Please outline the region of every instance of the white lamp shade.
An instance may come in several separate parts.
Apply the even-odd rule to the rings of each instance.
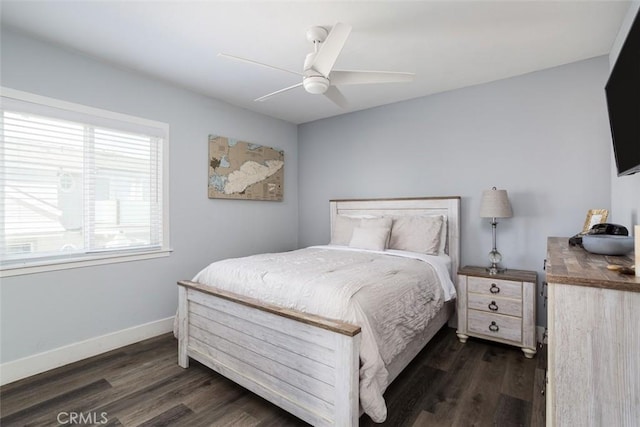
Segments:
[[[480,209],[480,217],[487,218],[508,218],[513,216],[513,214],[506,190],[498,190],[494,187],[493,189],[483,191]]]

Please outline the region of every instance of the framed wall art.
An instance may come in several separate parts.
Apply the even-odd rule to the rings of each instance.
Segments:
[[[283,197],[284,171],[284,151],[257,144],[222,136],[210,135],[208,140],[209,152],[208,197],[218,199],[231,199],[277,201],[282,201]]]

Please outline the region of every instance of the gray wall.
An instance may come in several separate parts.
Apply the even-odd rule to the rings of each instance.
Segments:
[[[329,239],[328,200],[334,198],[462,195],[462,263],[472,265],[485,265],[491,245],[491,229],[488,221],[478,217],[481,192],[494,186],[508,190],[514,213],[514,218],[500,220],[498,227],[498,246],[506,267],[535,270],[542,278],[547,236],[570,236],[581,230],[588,209],[610,207],[610,140],[603,88],[608,74],[608,62],[605,56],[526,75],[309,123],[299,126],[299,240],[301,246],[326,243]],[[538,324],[546,324],[545,310],[538,301]]]
[[[5,362],[133,326],[172,316],[177,308],[177,280],[191,277],[212,260],[267,251],[289,250],[297,247],[298,195],[297,180],[297,129],[295,125],[237,108],[92,59],[88,57],[4,29],[1,35],[1,82],[3,86],[91,106],[170,123],[170,197],[171,242],[174,252],[167,258],[4,278],[0,288],[1,334],[0,361]],[[207,137],[211,132],[285,149],[285,195],[283,203],[207,199]]]
[[[617,171],[612,151],[611,182],[611,203],[612,211],[611,222],[619,223],[630,228],[630,233],[633,225],[640,224],[640,172],[629,176],[617,177]],[[633,1],[631,5],[612,48],[609,57],[610,66],[612,68],[617,57],[635,16],[640,12],[640,1]]]

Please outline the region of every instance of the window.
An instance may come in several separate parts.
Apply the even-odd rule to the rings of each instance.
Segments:
[[[3,88],[0,122],[0,256],[3,275],[22,274],[25,267],[41,267],[35,271],[62,268],[90,263],[116,262],[168,253],[168,198],[166,174],[168,170],[168,125]]]

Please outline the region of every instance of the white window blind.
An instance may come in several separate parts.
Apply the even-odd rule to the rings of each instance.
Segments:
[[[168,125],[36,96],[15,96],[16,91],[7,96],[7,89],[3,89],[0,122],[0,251],[3,268],[37,261],[60,262],[104,255],[125,254],[164,250],[168,249],[166,221],[166,140],[168,136]]]

